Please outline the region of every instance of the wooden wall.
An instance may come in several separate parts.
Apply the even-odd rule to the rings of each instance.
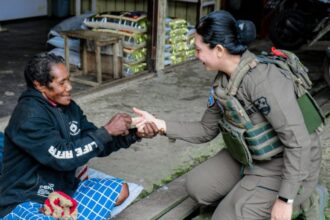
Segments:
[[[147,11],[147,0],[98,0],[97,3],[97,8],[98,12],[113,11]]]
[[[167,15],[173,17],[177,17],[182,18],[186,20],[191,24],[195,25],[196,21],[197,11],[197,4],[192,3],[180,2],[172,1],[168,1],[168,11]],[[203,10],[203,14],[207,14],[211,11],[206,8]]]
[[[148,65],[148,70],[157,72],[164,69],[164,59],[163,55],[164,47],[165,40],[164,39],[165,28],[164,17],[168,16],[181,18],[187,20],[190,24],[195,25],[199,8],[197,3],[193,3],[183,2],[188,0],[183,0],[179,2],[181,0],[155,0],[156,4],[152,6],[149,3],[149,7],[154,7],[154,9],[149,9],[157,11],[159,12],[152,12],[157,16],[152,16],[149,10],[148,17],[154,21],[148,21],[155,24],[148,31],[149,39],[147,47],[148,53],[148,57],[147,61]],[[97,0],[96,8],[96,12],[98,13],[110,11],[141,11],[148,12],[148,4],[148,0]],[[91,0],[81,0],[81,13],[83,13],[91,10]],[[210,8],[208,7],[203,9],[202,15],[208,14],[210,12]],[[220,8],[220,0],[216,0],[215,9],[216,10]],[[71,7],[75,9],[73,0],[71,0]],[[156,7],[158,4],[158,8]]]
[[[97,0],[97,12],[116,11],[143,11],[147,12],[147,8],[148,0]],[[191,3],[179,2],[168,0],[168,5],[167,16],[177,17],[182,18],[186,20],[192,24],[195,24],[196,20],[197,4]],[[82,12],[90,11],[91,6],[91,1],[87,0],[81,0]],[[203,14],[207,14],[209,11],[205,8]],[[220,0],[217,0],[217,8],[219,8],[219,4]],[[73,7],[74,1],[71,1],[72,9]],[[165,1],[161,0],[159,1]]]

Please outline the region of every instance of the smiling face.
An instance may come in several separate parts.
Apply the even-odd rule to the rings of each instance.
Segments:
[[[65,106],[70,104],[71,100],[71,92],[72,88],[67,69],[64,64],[60,63],[56,64],[53,64],[51,67],[50,73],[52,77],[52,81],[47,85],[49,86],[45,86],[39,85],[41,84],[36,81],[35,82],[35,86],[43,95],[46,98],[57,104]]]
[[[196,56],[203,64],[208,71],[218,71],[219,69],[219,50],[218,46],[212,49],[209,46],[209,45],[203,42],[202,36],[196,33],[195,36],[195,40]]]

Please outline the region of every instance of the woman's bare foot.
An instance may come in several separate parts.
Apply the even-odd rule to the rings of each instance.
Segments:
[[[129,189],[127,183],[123,183],[122,188],[117,200],[115,205],[118,206],[120,205],[128,198],[129,194]]]

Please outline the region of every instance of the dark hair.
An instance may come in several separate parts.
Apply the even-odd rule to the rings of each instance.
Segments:
[[[24,75],[27,87],[34,88],[34,86],[33,82],[36,81],[40,83],[40,84],[44,86],[48,86],[51,81],[52,83],[53,77],[50,72],[52,67],[52,65],[62,63],[64,63],[64,59],[51,53],[41,53],[36,55],[27,63],[27,64],[25,68]]]
[[[223,10],[218,11],[214,11],[207,15],[201,18],[199,22],[196,26],[196,31],[201,37],[202,35],[203,42],[208,44],[211,49],[215,47],[218,44],[220,44],[228,50],[232,54],[242,54],[247,48],[247,44],[255,39],[256,35],[256,31],[255,26],[252,21],[240,20],[236,21],[234,17],[228,12]]]

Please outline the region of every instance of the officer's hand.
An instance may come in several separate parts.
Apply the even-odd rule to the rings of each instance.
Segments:
[[[133,112],[139,116],[147,122],[154,122],[154,123],[156,122],[156,118],[153,115],[146,111],[144,111],[134,107],[133,110]],[[134,120],[133,123],[134,125]]]
[[[146,111],[141,110],[136,108],[133,108],[133,112],[139,116],[140,117],[134,118],[132,125],[136,126],[137,127],[139,132],[143,132],[144,126],[147,123],[154,123],[159,131],[163,134],[166,133],[166,122],[163,120],[157,118],[151,114]]]
[[[129,130],[131,126],[132,120],[130,116],[128,114],[124,113],[117,113],[116,115],[111,118],[111,119],[104,127],[108,132],[110,134],[114,136],[123,135],[127,135],[129,134]]]
[[[285,203],[284,201],[277,199],[274,204],[272,209],[271,216],[271,220],[291,220],[292,213],[293,207],[293,205],[291,204]]]
[[[146,122],[143,127],[143,128],[138,129],[137,134],[136,132],[137,136],[138,136],[142,138],[152,138],[156,136],[157,135],[159,131],[155,123],[150,122]]]

